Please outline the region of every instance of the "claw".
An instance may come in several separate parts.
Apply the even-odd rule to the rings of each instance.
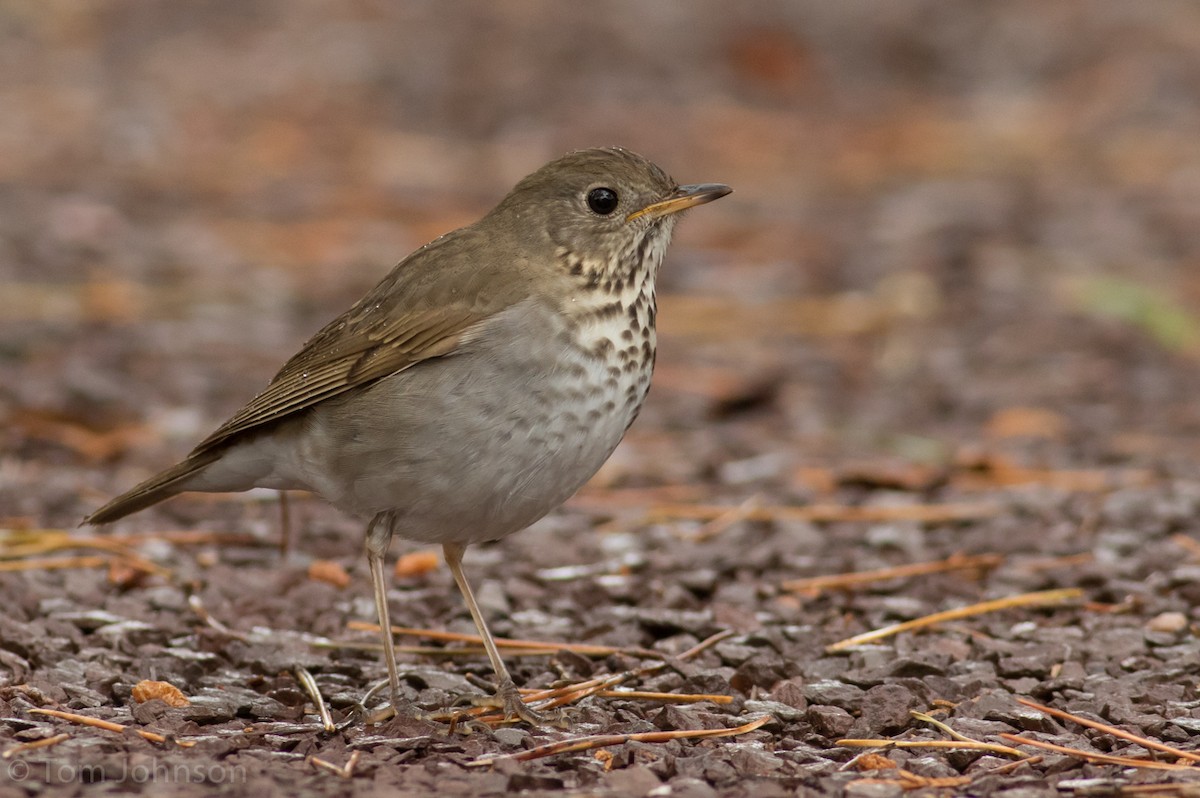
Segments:
[[[475,697],[471,702],[477,706],[492,707],[502,711],[506,721],[520,720],[533,727],[555,726],[560,728],[565,727],[565,714],[560,710],[538,711],[526,704],[512,680],[505,680],[499,685],[495,694],[491,696]]]
[[[534,727],[545,725],[548,721],[546,716],[526,705],[512,679],[506,679],[500,683],[493,699],[499,708],[503,710],[506,720],[517,718]]]
[[[398,715],[395,707],[389,704],[379,709],[369,712],[363,712],[360,717],[364,724],[368,726],[378,725]]]

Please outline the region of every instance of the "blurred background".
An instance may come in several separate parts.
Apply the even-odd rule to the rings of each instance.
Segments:
[[[660,162],[680,182],[725,181],[737,192],[681,224],[662,279],[660,371],[644,418],[601,479],[611,484],[766,481],[786,500],[811,496],[806,466],[864,455],[943,465],[981,446],[1008,447],[1023,463],[1190,462],[1200,424],[1195,357],[1200,348],[1200,6],[1190,2],[801,2],[794,0],[575,3],[282,0],[195,2],[9,0],[0,4],[0,420],[0,516],[72,521],[106,495],[172,460],[245,401],[316,328],[350,304],[417,245],[480,216],[524,174],[571,148],[621,144]]]

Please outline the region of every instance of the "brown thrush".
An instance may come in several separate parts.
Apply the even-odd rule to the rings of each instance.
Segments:
[[[442,236],[406,257],[364,298],[317,333],[252,401],[200,443],[183,461],[120,496],[84,519],[89,524],[107,523],[185,491],[241,491],[256,487],[309,490],[351,514],[368,518],[366,549],[382,634],[393,709],[399,692],[382,564],[393,535],[439,544],[487,649],[498,683],[496,699],[510,717],[537,718],[523,703],[501,659],[461,567],[467,545],[499,539],[530,525],[567,499],[604,464],[639,411],[648,390],[655,357],[655,281],[679,211],[723,197],[732,189],[718,184],[677,186],[661,168],[623,149],[592,149],[567,154],[524,178],[492,211],[474,224]]]

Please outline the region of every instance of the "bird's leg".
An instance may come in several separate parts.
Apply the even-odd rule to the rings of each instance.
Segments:
[[[382,512],[373,517],[367,528],[366,537],[366,550],[372,583],[374,597],[380,628],[388,676],[390,693],[390,702],[393,712],[398,713],[398,702],[399,686],[398,671],[391,628],[384,573],[384,560],[389,547],[393,533],[394,515],[390,512]]]
[[[496,675],[497,681],[497,689],[494,699],[495,704],[503,710],[508,718],[517,717],[534,726],[543,725],[547,719],[526,705],[501,658],[492,636],[463,571],[461,563],[466,546],[454,543],[445,543],[443,547],[445,560],[462,594],[482,640]]]

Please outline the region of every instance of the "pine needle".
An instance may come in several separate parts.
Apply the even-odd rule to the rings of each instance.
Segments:
[[[683,730],[622,734],[593,735],[554,742],[512,754],[486,757],[467,763],[467,767],[487,767],[504,760],[527,761],[564,753],[573,753],[624,744],[629,742],[662,743],[674,740],[716,738],[744,734],[759,728],[773,719],[768,715],[734,728],[726,729]]]
[[[173,743],[180,747],[191,747],[196,744],[190,741],[180,740],[154,732],[137,729],[115,722],[103,720],[82,715],[55,710],[34,708],[29,710],[29,714],[38,714],[53,717],[82,725],[114,732],[121,733],[130,730],[149,741],[159,743]]]
[[[1058,745],[1042,741],[1025,738],[1018,735],[1005,733],[998,736],[1016,744],[1029,746],[1059,753],[1098,764],[1105,764],[1136,768],[1198,772],[1196,768],[1191,765],[1186,765],[1102,754]]]
[[[867,571],[854,572],[785,581],[782,585],[783,589],[792,592],[816,593],[823,590],[848,588],[881,581],[960,570],[990,570],[1003,562],[1003,556],[996,554],[969,555],[955,554],[948,558],[932,562],[916,563]]]
[[[826,647],[826,653],[833,653],[880,640],[903,632],[935,625],[941,623],[1018,607],[1058,605],[1083,596],[1083,590],[1076,588],[1067,588],[1027,593],[978,603],[955,609],[939,612],[851,637]]]
[[[1016,698],[1017,702],[1025,706],[1055,717],[1106,733],[1118,738],[1133,742],[1146,748],[1166,753],[1178,758],[1195,762],[1200,762],[1200,754],[1184,750],[1147,738],[1125,731],[1119,728],[1047,706],[1022,698]]]
[[[865,506],[822,504],[802,506],[758,506],[743,508],[718,505],[686,504],[662,504],[651,508],[648,515],[651,520],[672,520],[676,519],[713,520],[733,511],[741,513],[743,519],[759,521],[867,522],[912,521],[927,523],[945,523],[977,520],[994,516],[999,512],[999,506],[989,503],[955,503],[951,504],[921,504],[886,506]]]

